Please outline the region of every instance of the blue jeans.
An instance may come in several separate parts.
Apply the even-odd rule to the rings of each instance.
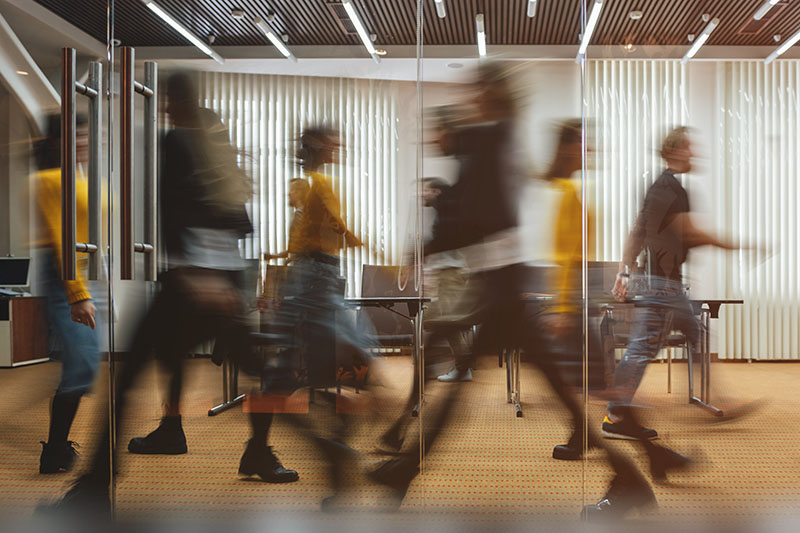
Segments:
[[[650,277],[641,289],[637,290],[636,295],[642,297],[636,303],[634,318],[627,350],[615,372],[615,400],[609,403],[608,408],[612,413],[618,407],[631,405],[634,395],[640,384],[647,366],[664,346],[666,338],[672,330],[680,330],[691,344],[697,345],[700,338],[700,323],[696,318],[690,302],[684,293],[682,285],[676,281],[663,278]]]
[[[369,339],[368,332],[358,329],[353,321],[344,313],[338,313],[345,310],[344,286],[339,275],[339,258],[320,254],[299,255],[289,268],[279,315],[282,322],[294,328],[291,357],[302,354],[310,386],[315,387],[335,386],[338,363],[369,362],[371,355],[365,350],[375,344]],[[290,366],[299,364],[296,358],[293,362],[287,360],[282,362],[282,366]]]
[[[84,393],[90,390],[96,376],[100,360],[98,333],[89,326],[72,321],[70,306],[52,254],[42,254],[43,264],[41,280],[42,290],[47,302],[48,316],[51,331],[57,338],[62,348],[61,355],[62,369],[61,378],[56,394],[75,393]]]

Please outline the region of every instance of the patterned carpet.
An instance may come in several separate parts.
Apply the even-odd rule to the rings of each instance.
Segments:
[[[576,522],[581,505],[600,498],[611,476],[600,452],[590,452],[585,462],[557,462],[550,457],[552,446],[566,440],[569,433],[565,416],[536,371],[523,365],[522,378],[524,418],[514,418],[514,408],[505,401],[504,370],[497,368],[495,358],[485,358],[474,373],[474,382],[464,385],[462,396],[437,446],[426,453],[423,470],[410,489],[399,515],[408,517],[418,512],[446,524],[454,515],[476,525],[527,520],[533,516]],[[654,486],[660,507],[637,520],[739,520],[800,516],[800,448],[796,444],[800,421],[800,399],[796,391],[800,376],[800,365],[788,363],[714,363],[714,401],[726,407],[761,398],[759,411],[745,418],[718,424],[702,411],[686,404],[686,365],[674,364],[673,394],[666,394],[666,364],[651,364],[637,400],[648,407],[645,420],[662,435],[661,442],[699,459],[695,469],[671,476],[669,484]],[[274,513],[319,516],[319,525],[327,520],[318,510],[321,499],[330,494],[328,472],[315,447],[283,421],[276,421],[270,439],[284,464],[300,472],[301,481],[285,486],[238,479],[236,472],[250,429],[241,407],[211,418],[206,411],[221,399],[221,371],[206,360],[188,361],[183,423],[190,449],[184,456],[134,456],[122,451],[116,493],[120,516],[214,519],[220,516],[257,517]],[[0,513],[6,517],[28,517],[38,503],[56,498],[69,485],[72,475],[38,475],[39,440],[46,439],[49,397],[58,377],[58,363],[0,370],[0,387],[4,408],[0,414]],[[384,458],[374,453],[385,420],[398,414],[412,375],[408,357],[387,358],[382,387],[348,397],[361,403],[366,414],[354,416],[353,447],[363,453],[352,472],[348,512],[367,511],[385,505],[388,492],[368,481],[363,472]],[[161,410],[160,378],[154,366],[134,390],[122,450],[130,437],[145,434],[157,425]],[[85,459],[99,437],[95,416],[102,416],[107,393],[101,386],[81,406],[71,437],[80,443]],[[648,464],[631,442],[614,442],[614,446],[635,458],[646,473]],[[433,383],[426,392],[426,407],[434,406],[442,389],[452,385]],[[603,401],[590,401],[590,423],[602,421]],[[369,514],[371,520],[383,520],[380,515]]]

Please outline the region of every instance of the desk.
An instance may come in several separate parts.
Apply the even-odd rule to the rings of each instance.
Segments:
[[[692,299],[691,303],[696,314],[700,315],[701,327],[700,351],[701,355],[700,375],[701,385],[699,398],[694,393],[694,376],[691,352],[688,359],[689,371],[689,402],[710,411],[716,416],[720,417],[724,415],[723,411],[711,404],[710,393],[711,384],[710,373],[711,356],[710,351],[710,320],[719,318],[720,307],[724,304],[742,305],[744,300],[720,299]]]
[[[382,307],[411,321],[413,328],[415,379],[422,381],[422,350],[420,345],[422,322],[423,304],[429,303],[431,299],[412,296],[400,296],[396,297],[372,297],[348,298],[344,300],[346,305],[358,307]],[[231,408],[243,402],[246,394],[238,394],[238,366],[226,357],[222,363],[223,402],[209,409],[208,416],[214,416]],[[268,345],[270,340],[270,334],[253,334],[255,341],[261,345]],[[407,304],[408,315],[402,314],[393,308],[399,304]],[[419,402],[412,411],[413,416],[418,416]]]
[[[42,362],[49,360],[48,345],[48,324],[46,316],[46,299],[41,297],[20,296],[11,298],[0,298],[0,367],[11,367]]]
[[[381,307],[411,321],[413,330],[413,356],[415,386],[412,387],[412,391],[419,391],[420,399],[414,406],[411,413],[414,417],[418,416],[420,407],[424,398],[424,351],[422,347],[423,332],[422,327],[424,304],[431,302],[431,298],[415,296],[376,296],[374,297],[345,298],[346,304],[358,307]],[[393,308],[400,304],[406,304],[408,315],[404,315]]]

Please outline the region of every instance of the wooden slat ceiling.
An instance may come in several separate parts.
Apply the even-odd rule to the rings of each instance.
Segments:
[[[780,34],[783,40],[800,28],[800,0],[782,0],[759,25],[751,18],[765,0],[605,0],[605,4],[592,44],[688,45],[687,34],[699,34],[705,25],[701,17],[703,13],[720,18],[720,25],[708,41],[708,45],[775,45],[773,35]],[[158,4],[200,37],[214,34],[216,46],[262,45],[268,43],[252,22],[252,16],[276,15],[271,24],[276,33],[289,35],[289,45],[359,45],[358,36],[346,31],[329,4],[339,4],[331,0],[157,0]],[[422,0],[424,5],[423,42],[430,45],[456,45],[475,44],[475,14],[485,13],[488,44],[517,45],[562,45],[579,43],[581,0],[538,0],[537,16],[533,18],[526,17],[527,0],[445,0],[447,18],[439,19],[435,12],[434,0]],[[104,43],[107,35],[106,4],[114,4],[114,36],[127,46],[183,46],[186,41],[154,15],[138,0],[35,0],[40,4]],[[376,45],[414,45],[417,40],[417,0],[353,0],[369,32],[377,35]],[[236,8],[244,10],[246,16],[239,21],[231,17],[231,11]],[[641,10],[644,16],[636,22],[628,16],[631,10]],[[756,27],[756,32],[744,30],[748,24]]]

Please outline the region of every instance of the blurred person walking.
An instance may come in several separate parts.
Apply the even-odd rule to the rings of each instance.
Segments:
[[[460,249],[479,288],[480,308],[475,317],[479,327],[473,350],[475,355],[495,354],[506,347],[521,347],[546,378],[561,402],[570,412],[573,426],[578,430],[584,426],[583,408],[571,394],[557,366],[546,336],[538,319],[525,317],[521,296],[523,255],[518,242],[514,179],[520,174],[514,170],[517,154],[513,151],[515,102],[508,73],[496,64],[487,63],[480,66],[474,83],[476,112],[471,124],[458,129],[440,140],[445,153],[457,156],[461,164],[457,182],[453,187],[459,198],[460,212],[452,221],[450,246]],[[608,493],[615,495],[615,513],[619,514],[655,501],[651,489],[633,464],[612,450],[607,450],[608,459],[616,474]],[[372,479],[392,489],[395,501],[399,505],[419,470],[421,450],[417,444],[398,458],[387,461],[370,474]],[[452,386],[436,411],[422,419],[431,421],[422,431],[427,453],[433,448],[464,386]],[[591,445],[603,446],[590,428],[585,440]]]
[[[310,185],[301,203],[302,211],[292,224],[287,255],[291,259],[278,316],[280,326],[291,330],[289,346],[265,372],[261,400],[252,401],[251,411],[269,411],[259,407],[259,403],[280,411],[281,400],[302,386],[310,388],[314,399],[309,406],[309,416],[287,413],[286,420],[298,428],[317,445],[328,465],[334,495],[323,500],[322,509],[329,509],[338,502],[344,489],[347,472],[353,469],[356,452],[346,444],[350,429],[349,417],[341,410],[348,400],[328,388],[338,389],[337,376],[337,347],[348,352],[360,364],[367,364],[371,358],[365,349],[368,343],[364,334],[348,321],[337,321],[337,313],[344,310],[344,284],[340,274],[339,251],[345,248],[362,246],[361,241],[347,227],[341,215],[341,207],[329,176],[323,173],[325,166],[338,163],[340,144],[337,132],[327,127],[307,127],[301,134],[297,158]],[[298,376],[305,376],[305,383],[298,380]]]
[[[48,440],[42,443],[39,472],[44,475],[72,470],[77,455],[74,442],[69,440],[69,434],[82,396],[90,390],[95,379],[100,360],[99,346],[95,318],[96,311],[85,275],[87,254],[79,253],[76,280],[61,280],[59,274],[60,269],[62,237],[61,232],[61,187],[60,116],[52,115],[48,117],[45,137],[35,144],[35,154],[39,171],[32,177],[38,215],[43,230],[37,243],[44,250],[40,282],[46,301],[50,328],[60,345],[61,378],[52,402]],[[79,242],[88,242],[88,185],[85,175],[79,171],[76,182],[76,237]],[[76,136],[76,162],[84,165],[88,158],[88,131],[85,117],[78,114]]]
[[[163,140],[162,195],[162,230],[168,257],[168,269],[160,276],[161,290],[137,328],[131,353],[123,363],[118,379],[114,406],[116,435],[121,435],[129,392],[152,355],[156,356],[170,374],[170,392],[161,426],[147,437],[133,440],[130,445],[135,451],[150,453],[183,451],[179,448],[183,434],[178,417],[184,355],[194,346],[217,337],[224,337],[232,342],[231,353],[246,358],[250,350],[249,329],[243,317],[244,305],[234,280],[244,267],[238,248],[238,240],[253,229],[244,206],[252,191],[249,182],[236,164],[236,157],[218,117],[212,111],[199,107],[194,75],[181,71],[171,76],[167,84],[168,112],[175,126]],[[112,456],[110,431],[107,427],[90,467],[58,503],[45,509],[93,510],[108,513]],[[258,475],[269,482],[289,482],[298,480],[297,473],[283,468],[266,443],[271,417],[253,417],[251,421],[253,435],[240,465],[240,472]]]

